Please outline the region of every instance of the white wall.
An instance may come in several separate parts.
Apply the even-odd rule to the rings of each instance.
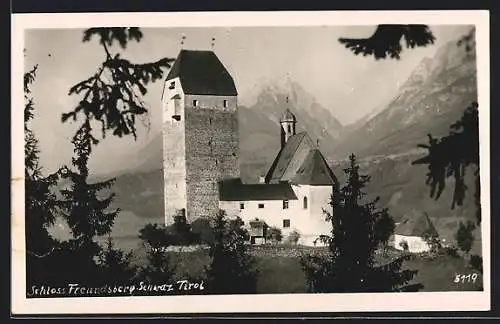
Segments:
[[[281,229],[284,239],[294,230],[298,231],[302,235],[298,244],[313,245],[313,241],[321,234],[329,234],[331,229],[330,223],[325,221],[321,208],[328,208],[328,203],[333,188],[327,186],[292,185],[292,187],[298,199],[288,201],[288,209],[283,209],[283,200],[245,201],[221,201],[219,204],[220,208],[225,210],[229,217],[233,217],[240,216],[247,226],[250,221],[256,218],[265,221],[267,225]],[[284,228],[283,224],[284,219],[290,219],[290,228]],[[303,196],[307,197],[308,202],[307,209],[303,209]],[[244,209],[240,211],[240,203],[244,203]],[[264,204],[264,208],[258,208],[258,204]]]
[[[394,236],[394,247],[399,250],[403,250],[404,249],[400,246],[401,242],[406,241],[408,244],[409,252],[416,253],[426,252],[430,250],[430,247],[425,241],[422,237],[414,236],[408,236],[396,234]]]
[[[163,93],[162,103],[163,111],[163,158],[164,188],[165,224],[168,225],[174,222],[172,216],[180,209],[187,207],[186,167],[185,154],[185,135],[184,112],[184,96],[179,78],[176,78],[165,83]],[[182,98],[179,101],[177,114],[181,114],[181,120],[177,121],[172,118],[175,108],[174,100],[170,99],[177,94]],[[169,89],[170,82],[175,82],[175,89]]]

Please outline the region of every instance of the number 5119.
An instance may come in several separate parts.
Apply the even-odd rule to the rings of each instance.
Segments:
[[[475,283],[478,278],[478,274],[476,273],[472,273],[467,274],[458,274],[455,276],[454,283]]]

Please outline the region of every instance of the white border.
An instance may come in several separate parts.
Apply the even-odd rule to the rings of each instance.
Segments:
[[[12,224],[12,313],[17,315],[24,314],[87,314],[182,313],[281,312],[359,312],[384,311],[490,311],[490,183],[489,90],[489,11],[483,11],[322,11],[282,12],[207,12],[185,13],[108,13],[90,14],[84,13],[64,14],[16,14],[12,16],[12,175]],[[25,299],[24,186],[24,169],[23,96],[22,76],[24,72],[23,56],[24,30],[34,28],[72,28],[126,26],[155,27],[306,26],[341,25],[374,25],[379,23],[445,25],[476,25],[478,100],[480,104],[480,155],[482,222],[482,239],[484,262],[484,292],[438,292],[362,294],[294,294],[218,296],[192,296],[84,298]]]

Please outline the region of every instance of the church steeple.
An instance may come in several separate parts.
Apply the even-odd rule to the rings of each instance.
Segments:
[[[280,118],[281,132],[281,147],[283,148],[286,143],[290,137],[296,134],[296,118],[294,114],[287,108],[284,113],[281,119]],[[288,103],[288,96],[286,99],[287,105]]]

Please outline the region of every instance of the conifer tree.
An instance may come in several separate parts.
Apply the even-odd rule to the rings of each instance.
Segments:
[[[102,250],[98,257],[98,262],[100,273],[100,279],[102,280],[102,284],[117,285],[125,285],[130,284],[131,279],[135,278],[137,274],[137,268],[132,264],[133,252],[125,253],[119,249],[115,248],[115,245],[111,235],[108,235],[107,243],[105,249]]]
[[[394,59],[399,59],[403,50],[402,41],[404,40],[405,47],[409,49],[419,47],[423,47],[435,43],[435,38],[428,25],[406,25],[384,24],[377,26],[373,34],[367,38],[348,38],[342,37],[338,39],[340,43],[357,55],[361,54],[365,56],[373,56],[376,60],[389,58]]]
[[[173,277],[175,273],[175,269],[171,264],[169,256],[166,250],[168,246],[172,245],[173,238],[169,235],[164,227],[157,224],[148,224],[139,231],[139,237],[145,246],[146,248],[146,265],[142,266],[138,269],[138,277],[140,280],[154,284],[164,283],[170,281]]]
[[[95,264],[96,259],[101,250],[96,240],[98,236],[102,236],[110,233],[115,219],[120,209],[108,210],[115,194],[111,193],[107,198],[100,199],[99,195],[103,195],[101,191],[112,187],[114,179],[90,184],[89,179],[88,161],[92,151],[92,145],[96,145],[98,141],[90,133],[90,124],[87,119],[78,130],[72,140],[75,148],[75,155],[72,160],[75,171],[68,168],[63,171],[63,177],[71,181],[70,188],[61,190],[65,200],[63,216],[71,230],[72,239],[63,246],[74,252],[78,258],[69,264],[77,265],[79,270],[86,270],[70,274],[69,280],[76,280],[80,282],[87,278],[96,278],[98,269]],[[93,273],[95,276],[88,275]],[[77,254],[74,250],[78,250]]]
[[[206,270],[207,276],[207,283],[206,288],[209,293],[216,294],[256,293],[256,282],[258,273],[254,268],[254,260],[248,253],[245,242],[248,240],[248,232],[244,229],[242,220],[238,218],[234,220],[228,220],[225,211],[221,210],[216,214],[213,220],[214,241],[210,246],[210,252],[211,262],[209,266]]]
[[[50,234],[48,228],[54,224],[60,203],[53,191],[57,183],[59,176],[58,172],[45,176],[43,175],[42,168],[39,161],[39,154],[38,141],[34,133],[29,127],[29,123],[34,117],[34,101],[31,94],[31,85],[35,81],[38,64],[29,71],[24,74],[24,97],[25,101],[24,116],[25,156],[25,201],[26,245],[27,257],[26,261],[27,279],[28,286],[36,284],[46,284],[52,271],[50,267],[54,248],[57,242]]]
[[[408,285],[417,271],[400,269],[407,256],[403,256],[383,265],[375,265],[375,252],[378,247],[390,238],[392,223],[388,221],[389,215],[387,209],[377,210],[376,205],[379,197],[369,202],[364,202],[365,194],[363,190],[370,178],[366,175],[361,175],[354,155],[350,155],[350,166],[344,170],[347,176],[347,182],[338,192],[332,195],[330,203],[331,211],[325,210],[326,219],[332,223],[331,235],[323,238],[329,246],[329,253],[325,255],[312,255],[303,257],[301,262],[309,284],[309,289],[313,292],[380,292],[410,290],[417,290],[421,285]]]
[[[475,187],[476,223],[479,224],[481,220],[480,197],[479,158],[479,133],[478,104],[474,101],[470,106],[466,108],[460,120],[450,126],[450,133],[440,138],[435,138],[428,133],[429,145],[420,144],[419,147],[427,149],[427,155],[411,163],[414,164],[423,164],[428,166],[428,171],[426,183],[430,188],[430,196],[435,199],[439,199],[446,186],[446,179],[451,176],[454,180],[454,190],[451,205],[451,209],[463,205],[467,188],[465,184],[465,175],[469,167],[473,167],[475,179]]]
[[[473,232],[476,227],[474,223],[470,221],[466,222],[468,223],[460,222],[460,223],[456,233],[455,234],[455,238],[457,242],[457,244],[461,251],[468,255],[468,254],[472,248],[474,241],[474,239]]]
[[[69,95],[79,95],[81,99],[73,110],[62,115],[62,123],[71,120],[76,121],[82,116],[83,121],[72,140],[75,154],[72,160],[73,169],[65,168],[63,176],[71,181],[71,188],[62,190],[65,201],[65,209],[64,216],[72,232],[72,239],[62,246],[61,255],[75,261],[67,263],[75,267],[75,271],[64,271],[71,276],[67,280],[82,280],[86,278],[93,278],[93,274],[98,270],[95,263],[101,249],[94,238],[110,233],[115,217],[119,214],[119,209],[110,209],[114,194],[105,195],[103,191],[112,188],[114,179],[90,184],[88,163],[93,147],[99,143],[93,132],[94,123],[100,123],[102,138],[111,130],[113,135],[121,137],[131,135],[136,139],[136,116],[146,115],[147,110],[141,96],[147,93],[146,85],[161,78],[163,74],[162,68],[170,66],[171,59],[165,58],[153,63],[134,64],[117,54],[111,54],[110,47],[117,42],[123,50],[130,41],[140,41],[142,34],[139,28],[91,28],[84,32],[83,41],[86,42],[97,36],[105,56],[104,62],[97,68],[97,72],[87,79],[76,84],[70,89]]]

